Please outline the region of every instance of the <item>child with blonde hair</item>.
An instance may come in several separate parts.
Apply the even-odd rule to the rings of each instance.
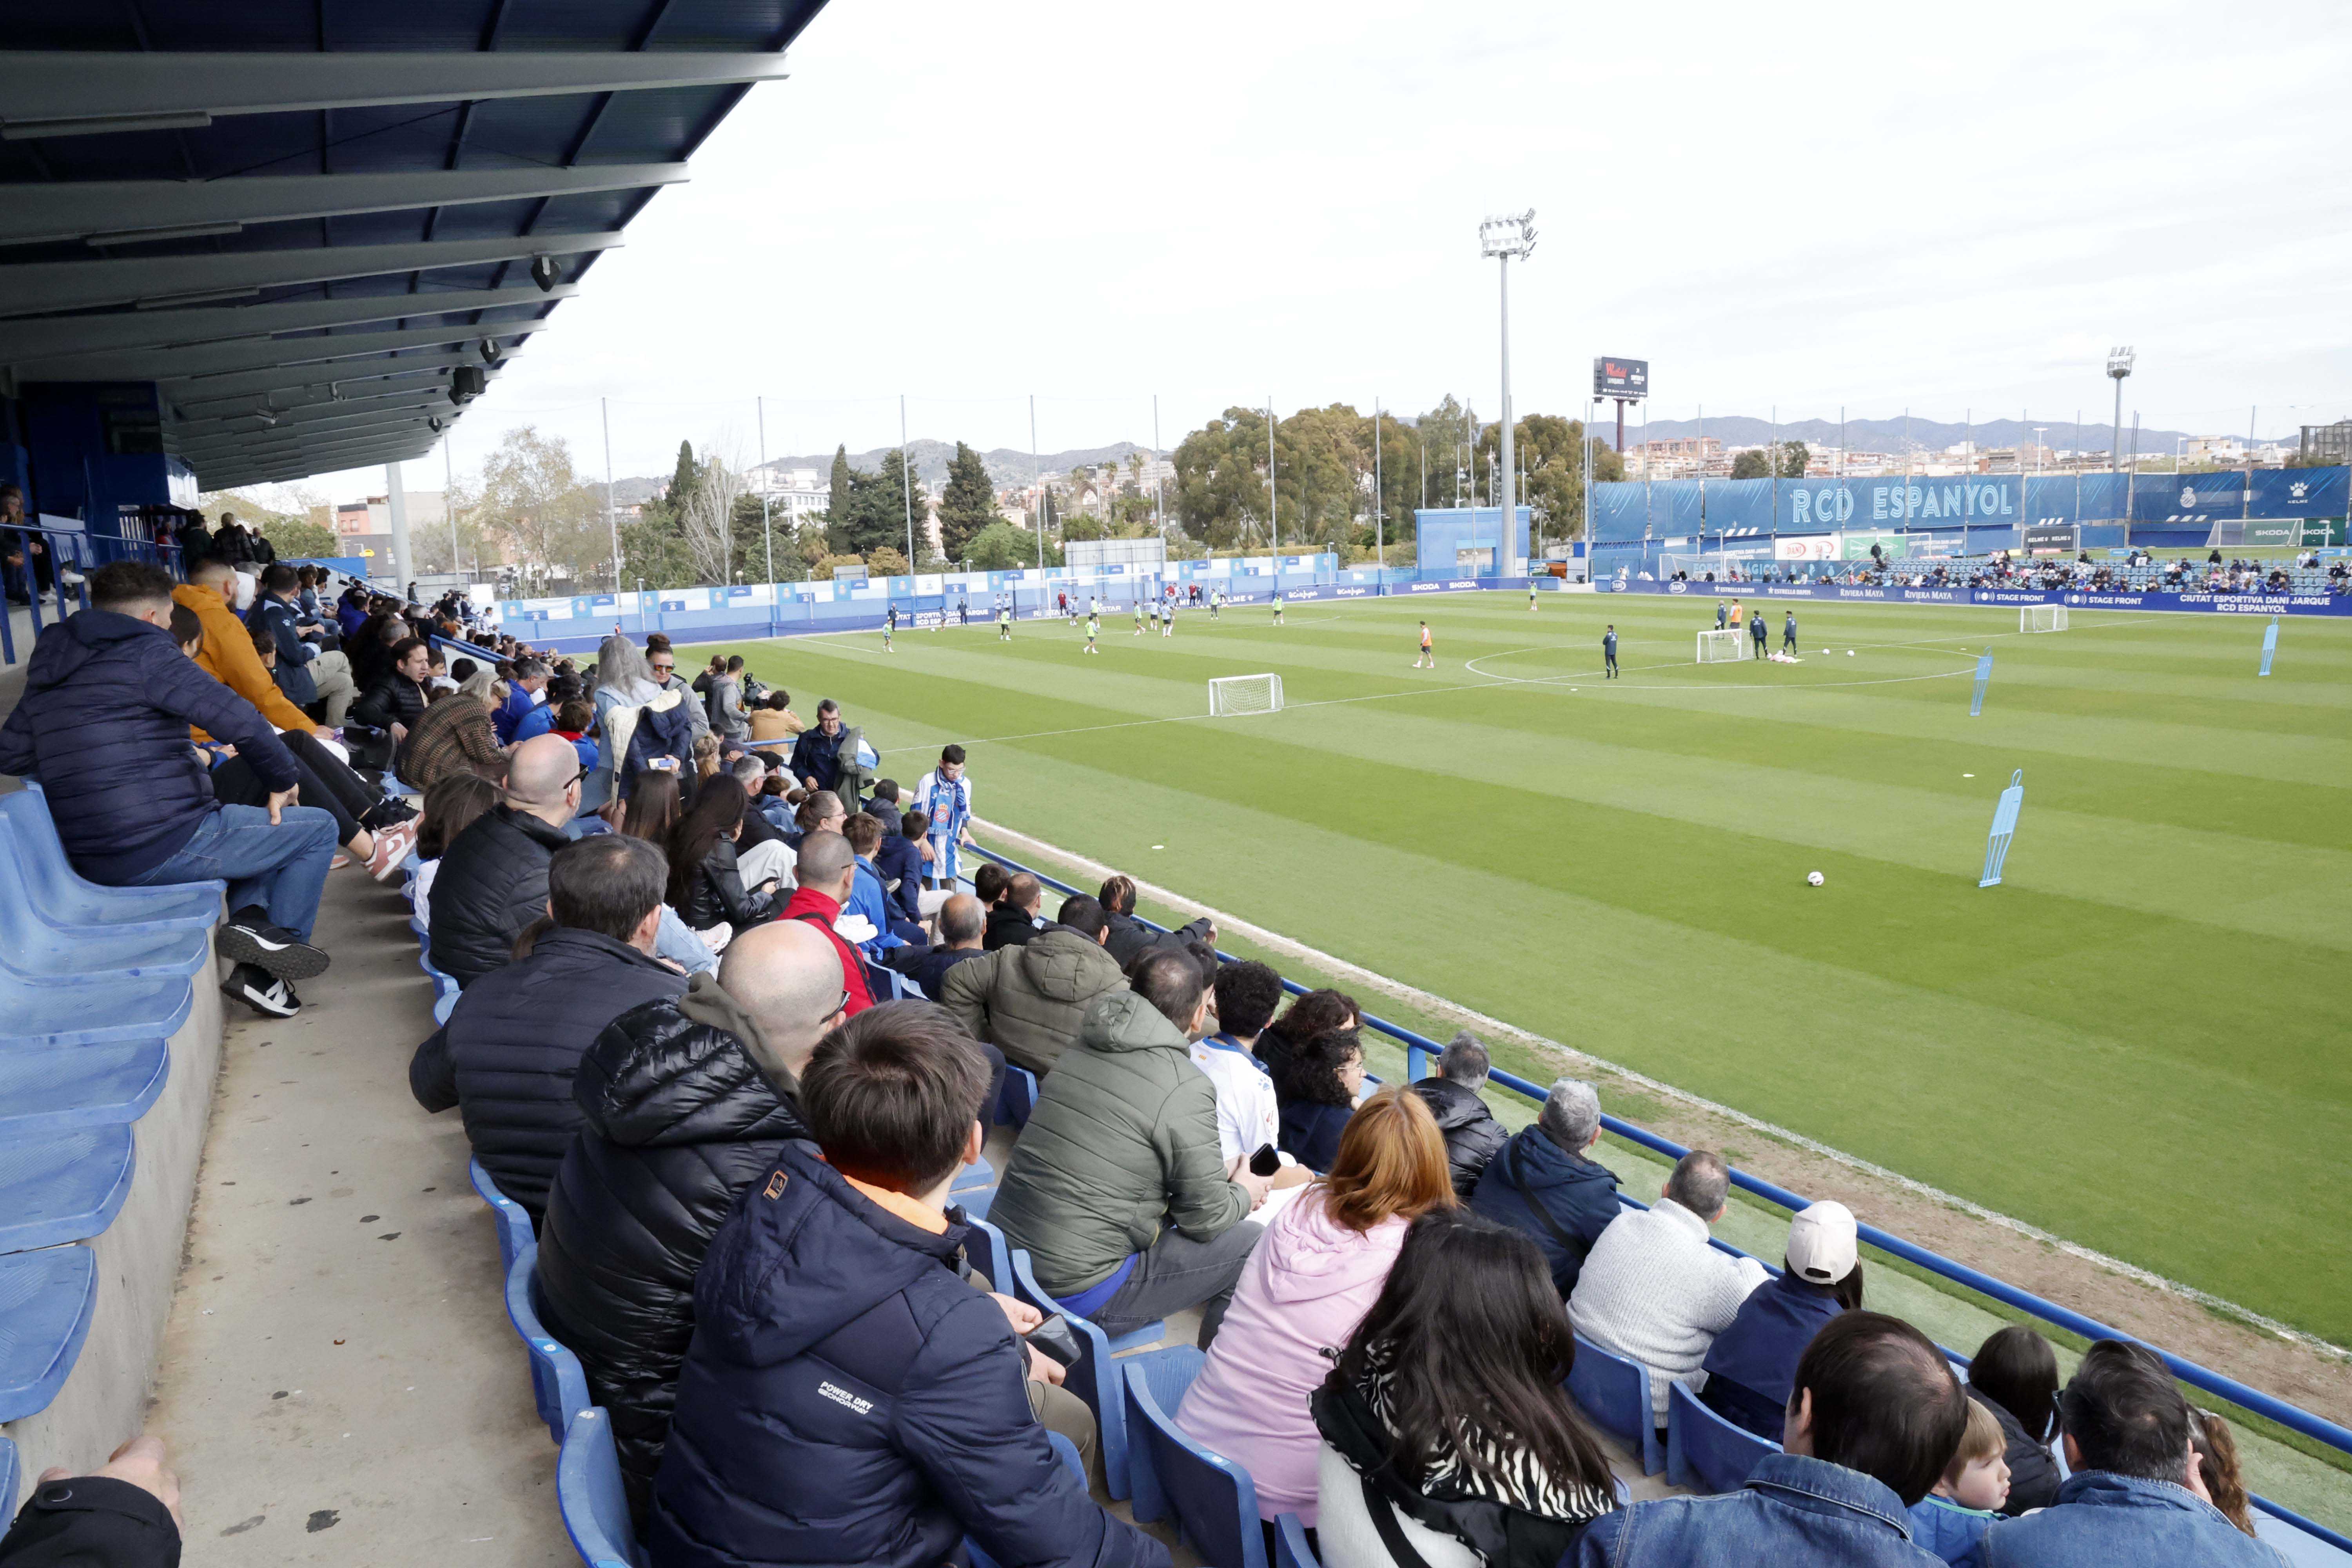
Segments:
[[[1968,1419],[1960,1446],[1932,1490],[1909,1510],[1914,1542],[1957,1568],[1979,1568],[1983,1537],[2008,1497],[2010,1471],[2004,1458],[2006,1443],[1999,1420],[1986,1405],[1972,1397],[1968,1402]]]

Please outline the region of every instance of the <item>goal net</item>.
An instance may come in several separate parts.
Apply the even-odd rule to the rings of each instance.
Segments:
[[[1208,682],[1211,717],[1243,715],[1279,711],[1284,704],[1281,677],[1269,673],[1214,679]]]
[[[2042,605],[2021,607],[2021,633],[2063,632],[2067,629],[2067,608],[2062,605]]]
[[[1706,581],[1710,574],[1716,582],[1731,581],[1736,563],[1732,557],[1720,553],[1662,553],[1660,557],[1660,575],[1669,581],[1680,573],[1693,582]]]
[[[1747,634],[1740,630],[1706,630],[1697,633],[1696,661],[1701,664],[1738,660],[1746,658],[1743,644]]]

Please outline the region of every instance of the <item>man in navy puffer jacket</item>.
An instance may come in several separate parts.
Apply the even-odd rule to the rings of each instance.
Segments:
[[[866,1009],[819,1044],[802,1082],[802,1112],[819,1147],[786,1143],[772,1172],[750,1186],[714,1239],[696,1284],[694,1336],[681,1376],[646,1538],[656,1568],[744,1568],[752,1564],[865,1564],[881,1568],[926,1568],[952,1560],[966,1535],[998,1562],[1043,1568],[1167,1568],[1167,1549],[1096,1506],[1079,1478],[1057,1459],[1024,1389],[1024,1354],[1003,1307],[961,1279],[957,1265],[966,1228],[946,1212],[953,1175],[979,1154],[986,1068],[971,1040],[942,1008],[905,1001]]]
[[[173,581],[150,563],[121,560],[90,574],[91,607],[44,630],[28,662],[24,696],[0,730],[0,772],[39,780],[66,855],[82,877],[110,886],[157,886],[219,879],[226,880],[230,918],[216,938],[217,949],[238,964],[224,989],[271,1016],[289,1016],[300,1005],[286,982],[323,973],[329,956],[309,942],[337,837],[334,818],[324,810],[297,806],[295,762],[269,722],[248,702],[185,657],[170,632]],[[191,724],[238,750],[270,792],[267,806],[222,805],[191,740]]]

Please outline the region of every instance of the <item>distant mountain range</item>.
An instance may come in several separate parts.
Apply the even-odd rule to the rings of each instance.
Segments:
[[[992,481],[1001,489],[1029,485],[1041,473],[1066,473],[1075,468],[1115,461],[1123,466],[1130,454],[1150,451],[1135,443],[1123,441],[1099,447],[1069,449],[1034,456],[1025,451],[999,447],[981,453]],[[907,444],[916,478],[935,495],[944,488],[956,443],[919,437]],[[663,495],[669,481],[669,475],[620,477],[614,481],[614,497],[618,505],[639,504]],[[783,473],[798,468],[814,469],[822,480],[829,478],[834,453],[778,457],[755,466]],[[876,472],[893,447],[885,447],[846,455],[854,468]]]
[[[2071,420],[1990,419],[1971,425],[1915,418],[1907,422],[1899,417],[1846,420],[1843,438],[1847,450],[1902,453],[1907,445],[1914,453],[1933,453],[1971,439],[1982,447],[2011,448],[2037,440],[2055,451],[2111,451],[2113,427],[2108,422],[2085,422],[2077,428]],[[1720,439],[1727,447],[1760,446],[1772,439],[1799,439],[1834,447],[1842,438],[1836,420],[1807,419],[1775,425],[1766,419],[1738,416],[1710,416],[1704,421],[1655,419],[1642,426],[1636,410],[1628,409],[1625,441],[1630,447],[1644,440],[1687,439],[1703,435]],[[2165,452],[2176,442],[2222,433],[2143,428],[2137,432],[2138,450],[2143,456]],[[1614,438],[1614,416],[1595,422],[1595,430]],[[2124,429],[2124,451],[2129,454],[2135,436],[2127,424]]]

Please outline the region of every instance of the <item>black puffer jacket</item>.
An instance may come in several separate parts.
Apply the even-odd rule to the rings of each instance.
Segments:
[[[1439,1078],[1428,1078],[1413,1083],[1411,1089],[1429,1105],[1444,1142],[1452,1181],[1457,1197],[1466,1201],[1475,1190],[1486,1165],[1508,1141],[1510,1133],[1495,1117],[1474,1089]]]
[[[1181,949],[1192,940],[1207,940],[1213,924],[1205,916],[1172,931],[1155,931],[1129,914],[1105,911],[1109,931],[1103,945],[1124,972],[1137,955],[1149,948]]]
[[[693,1283],[710,1239],[743,1187],[771,1172],[785,1141],[807,1137],[791,1097],[761,1070],[757,1026],[708,974],[698,974],[685,996],[647,1002],[616,1017],[602,1033],[579,1067],[572,1095],[583,1121],[554,1179],[541,1232],[539,1271],[548,1331],[580,1354],[594,1402],[609,1409],[634,1506],[641,1510],[667,1439],[677,1374],[693,1331]]]
[[[410,1067],[412,1093],[429,1112],[459,1108],[473,1152],[503,1191],[539,1221],[552,1178],[583,1118],[572,1093],[574,1077],[590,1045],[617,1016],[650,1000],[674,998],[685,989],[685,977],[626,944],[599,933],[557,927],[543,934],[528,958],[505,966],[463,994],[446,1025],[419,1047]]]
[[[456,977],[463,988],[509,963],[515,940],[546,912],[549,860],[568,840],[562,830],[529,813],[501,803],[474,821],[448,846],[429,892],[430,959],[435,969]]]
[[[684,898],[677,910],[681,919],[695,931],[705,931],[723,921],[739,928],[761,921],[775,910],[774,893],[752,893],[746,889],[740,873],[736,842],[723,837],[717,840],[699,866],[688,877]]]
[[[362,723],[387,731],[395,722],[406,729],[413,729],[429,703],[425,687],[394,669],[385,674],[352,705],[346,716]]]

